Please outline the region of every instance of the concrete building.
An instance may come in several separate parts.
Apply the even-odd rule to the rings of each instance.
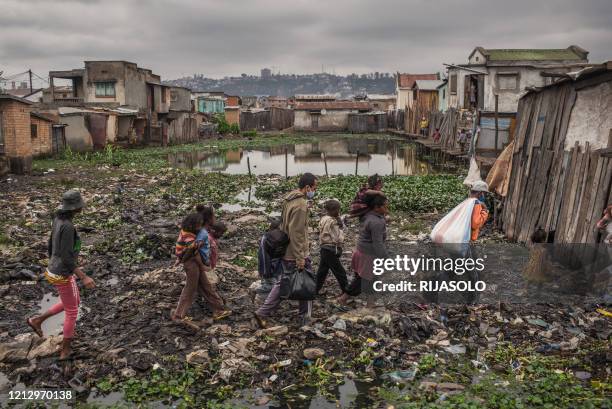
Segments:
[[[268,97],[262,97],[261,100],[261,104],[263,108],[273,108],[271,107],[280,108],[288,108],[289,106],[289,100],[287,97],[279,96],[270,96]]]
[[[413,88],[415,80],[439,80],[439,74],[418,74],[400,73],[398,72],[396,76],[396,109],[401,110],[405,110],[408,108],[412,108],[413,96]]]
[[[130,115],[122,111],[121,116],[130,116],[131,130],[135,136],[135,143],[162,142],[162,125],[160,121],[163,115],[169,113],[169,88],[161,85],[161,78],[149,69],[139,67],[134,63],[126,61],[84,61],[85,68],[62,71],[49,71],[50,83],[49,91],[44,94],[42,107],[48,109],[56,109],[60,107],[101,108],[126,108],[134,113]],[[64,91],[59,95],[55,94],[56,89],[54,82],[58,79],[71,81],[69,96]],[[117,134],[117,139],[127,141],[129,132]],[[117,125],[117,129],[123,128]]]
[[[372,110],[377,111],[385,111],[383,112],[392,111],[395,109],[396,99],[397,99],[396,95],[390,94],[367,94],[366,98],[365,100],[369,102]]]
[[[176,144],[196,141],[199,136],[199,127],[203,120],[203,115],[196,112],[193,108],[191,89],[175,86],[169,87],[169,96],[170,105],[169,112],[166,118],[167,129],[163,134],[162,144]]]
[[[294,108],[294,129],[301,131],[344,131],[348,129],[349,121],[349,114],[367,112],[371,110],[370,106],[368,102],[349,101],[324,101],[320,102],[296,102]]]
[[[478,109],[484,111],[495,111],[495,96],[498,95],[498,112],[516,112],[520,96],[526,88],[544,86],[552,83],[554,79],[560,75],[588,65],[588,51],[574,45],[563,49],[486,49],[482,47],[477,47],[468,55],[468,64],[454,65],[448,64],[449,98],[449,107],[464,109]]]

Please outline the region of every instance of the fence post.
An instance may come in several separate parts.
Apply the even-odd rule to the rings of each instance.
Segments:
[[[323,157],[324,161],[325,171],[326,177],[329,177],[328,173],[328,169],[326,157],[326,153],[324,151],[323,153]]]

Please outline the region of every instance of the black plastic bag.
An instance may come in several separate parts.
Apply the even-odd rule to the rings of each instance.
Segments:
[[[288,268],[283,264],[283,272],[281,277],[280,290],[280,297],[283,299],[308,301],[313,300],[316,296],[316,276],[309,266],[308,266],[302,270],[298,270],[295,264]]]

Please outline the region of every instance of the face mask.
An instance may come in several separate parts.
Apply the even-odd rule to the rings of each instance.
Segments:
[[[312,200],[314,198],[315,194],[315,192],[313,191],[309,191],[305,193],[307,194],[306,195],[309,200]]]
[[[485,196],[484,194],[480,194],[479,199],[482,203],[483,202],[485,201]]]

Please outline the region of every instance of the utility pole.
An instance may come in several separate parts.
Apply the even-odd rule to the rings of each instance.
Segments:
[[[30,92],[31,93],[33,92],[32,77],[32,71],[30,68],[28,71],[29,76],[29,80]]]

